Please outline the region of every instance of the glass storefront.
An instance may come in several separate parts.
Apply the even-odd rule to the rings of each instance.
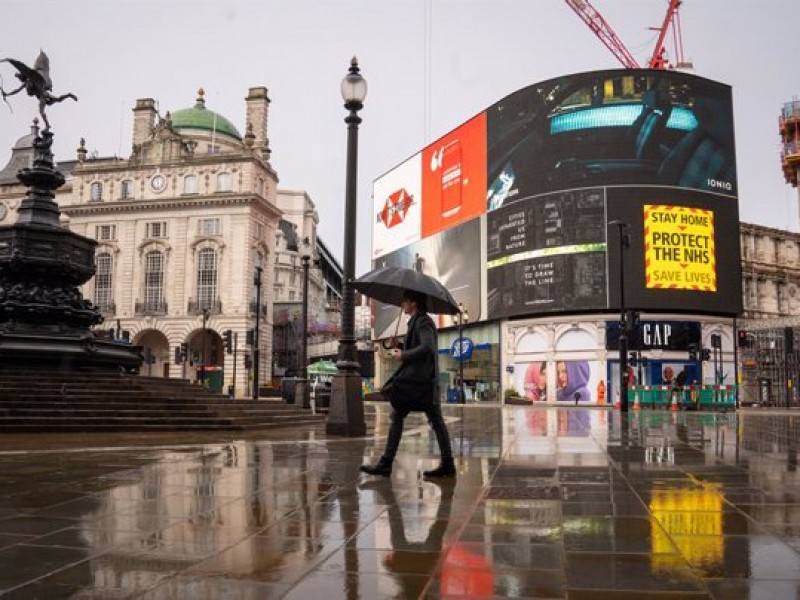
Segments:
[[[452,402],[458,399],[459,380],[463,368],[464,394],[468,403],[477,402],[500,402],[501,398],[500,373],[501,369],[500,336],[500,329],[498,324],[479,324],[474,326],[465,326],[463,332],[463,349],[459,356],[457,340],[459,336],[458,329],[439,332],[439,359],[440,381],[443,396],[443,400]]]

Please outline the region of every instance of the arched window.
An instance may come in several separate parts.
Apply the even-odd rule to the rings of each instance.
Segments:
[[[94,298],[95,305],[103,312],[112,311],[113,299],[113,279],[112,266],[113,266],[111,254],[105,252],[97,253],[96,260],[96,268]]]
[[[102,201],[103,186],[101,182],[96,181],[90,184],[90,201]]]
[[[211,310],[214,306],[217,295],[218,266],[217,253],[214,249],[208,248],[204,248],[198,252],[197,273],[197,283],[198,305],[200,310],[207,309]]]
[[[134,196],[134,192],[133,181],[129,179],[121,181],[120,194],[120,199],[132,199]]]
[[[183,182],[183,194],[198,194],[198,179],[197,175],[193,174],[189,174],[184,177]]]
[[[232,186],[231,181],[231,177],[230,173],[219,173],[217,176],[217,192],[224,192],[231,191]]]
[[[148,252],[145,256],[144,289],[144,300],[146,310],[151,312],[160,310],[163,298],[164,266],[164,254],[160,251],[155,250]]]

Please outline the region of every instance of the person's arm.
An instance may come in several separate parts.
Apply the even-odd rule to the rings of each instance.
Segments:
[[[423,318],[419,318],[415,325],[420,343],[415,348],[402,351],[400,356],[402,363],[416,362],[424,359],[425,356],[429,354],[435,357],[436,351],[436,328],[431,318],[427,315]]]

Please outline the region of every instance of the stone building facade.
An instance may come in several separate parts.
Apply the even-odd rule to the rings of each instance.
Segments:
[[[124,337],[144,347],[146,359],[142,374],[154,376],[180,376],[193,378],[204,369],[209,380],[227,391],[237,370],[236,391],[240,396],[249,392],[255,351],[246,333],[259,325],[259,381],[271,380],[272,296],[276,235],[281,212],[277,205],[277,175],[271,165],[268,132],[269,98],[265,87],[253,87],[246,96],[246,132],[243,136],[229,120],[206,107],[202,89],[192,107],[159,115],[153,98],[138,99],[134,108],[132,151],[128,158],[90,158],[82,139],[75,161],[58,164],[68,179],[56,196],[64,221],[71,230],[98,241],[96,256],[97,275],[82,289],[85,297],[97,304],[106,320],[103,326],[115,337]],[[24,193],[14,174],[29,158],[31,135],[21,138],[12,151],[12,159],[0,173],[0,223],[11,223]],[[238,342],[236,354],[225,353],[224,331],[231,330]],[[256,306],[255,272],[262,268],[261,306]]]
[[[740,228],[740,237],[742,252],[743,304],[744,308],[742,319],[749,321],[753,321],[791,317],[800,317],[800,234],[783,230],[753,224],[741,223]]]

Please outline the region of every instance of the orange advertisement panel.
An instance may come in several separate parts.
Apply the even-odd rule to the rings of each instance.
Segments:
[[[486,113],[482,113],[425,148],[422,153],[422,209],[421,238],[426,237],[483,214],[486,210],[487,168],[486,133]]]
[[[646,205],[644,207],[644,229],[645,273],[646,287],[653,289],[681,289],[712,292],[717,290],[714,212],[710,210],[668,205]]]

